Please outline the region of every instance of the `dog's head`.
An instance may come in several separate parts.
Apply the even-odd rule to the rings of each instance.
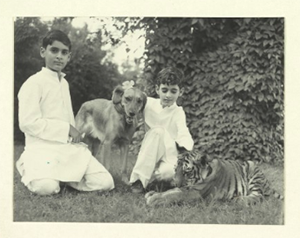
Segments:
[[[139,89],[135,87],[133,87],[125,89],[124,90],[122,86],[118,86],[113,90],[112,100],[114,104],[119,104],[119,102],[124,110],[124,112],[126,117],[126,121],[129,125],[130,124],[132,123],[136,115],[144,110],[146,104],[147,98],[145,94]]]

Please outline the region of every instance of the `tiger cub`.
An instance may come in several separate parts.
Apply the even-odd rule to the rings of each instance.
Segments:
[[[178,156],[178,162],[175,171],[174,181],[176,188],[160,193],[153,191],[148,192],[145,196],[147,205],[153,206],[163,204],[176,203],[184,201],[190,201],[200,199],[229,200],[239,200],[247,204],[255,204],[263,200],[264,196],[268,196],[272,195],[279,199],[283,200],[283,196],[271,189],[268,181],[256,165],[252,161],[232,160],[210,159],[206,156],[201,154],[197,151],[186,151]]]

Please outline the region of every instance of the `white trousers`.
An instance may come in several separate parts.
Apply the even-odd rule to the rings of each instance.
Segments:
[[[72,187],[77,190],[82,191],[97,191],[95,190],[104,191],[108,191],[114,189],[114,182],[112,177],[110,173],[103,167],[102,171],[98,172],[91,173],[94,167],[96,167],[99,162],[94,158],[90,160],[87,168],[86,173],[83,177],[80,182],[66,182],[67,185]],[[60,189],[60,181],[53,179],[35,179],[28,183],[27,187],[30,191],[39,195],[48,195],[55,194],[59,193]]]
[[[106,191],[110,190],[114,188],[114,184],[112,176],[108,173],[99,172],[99,173],[88,174],[84,175],[83,179],[79,182],[67,182],[66,184],[72,187],[77,190],[82,191],[95,191],[97,190],[102,191]],[[59,193],[60,189],[60,183],[58,180],[50,179],[41,179],[37,180],[34,180],[30,182],[27,186],[27,187],[30,191],[39,195],[48,195],[55,194]]]
[[[137,160],[132,172],[130,179],[130,183],[134,183],[135,181],[140,180],[145,188],[146,188],[148,184],[154,180],[171,180],[174,176],[175,172],[175,168],[177,161],[177,150],[175,142],[166,130],[162,127],[153,127],[146,133],[142,143],[140,151],[138,155]]]

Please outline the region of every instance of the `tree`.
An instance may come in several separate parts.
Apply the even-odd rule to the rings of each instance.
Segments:
[[[101,31],[91,34],[88,29],[87,25],[79,29],[72,26],[72,18],[67,17],[65,18],[55,18],[49,22],[44,22],[39,18],[17,18],[15,22],[15,65],[14,69],[15,73],[14,110],[14,119],[15,139],[23,142],[23,134],[19,131],[18,122],[18,105],[17,94],[21,86],[28,77],[40,70],[44,63],[39,54],[42,39],[49,29],[59,29],[65,32],[71,40],[72,44],[72,56],[70,61],[64,71],[66,74],[66,78],[69,83],[71,94],[74,113],[76,114],[83,102],[100,97],[110,99],[114,86],[120,81],[121,77],[116,65],[109,63],[103,64],[102,60],[105,56],[106,52],[101,49],[102,42]]]

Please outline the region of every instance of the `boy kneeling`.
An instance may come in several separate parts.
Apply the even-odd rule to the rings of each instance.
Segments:
[[[43,44],[40,53],[45,60],[45,67],[39,72],[29,78],[22,86],[18,94],[19,104],[19,124],[20,128],[25,134],[25,149],[17,163],[17,168],[22,177],[22,181],[29,190],[40,195],[48,195],[60,192],[60,182],[64,182],[76,189],[82,191],[89,191],[98,190],[102,191],[114,189],[114,184],[113,179],[109,172],[94,158],[88,149],[80,143],[81,139],[80,133],[75,129],[74,116],[71,101],[68,82],[64,78],[65,74],[61,72],[70,59],[71,43],[67,35],[60,31],[56,30],[49,32],[43,40]]]

